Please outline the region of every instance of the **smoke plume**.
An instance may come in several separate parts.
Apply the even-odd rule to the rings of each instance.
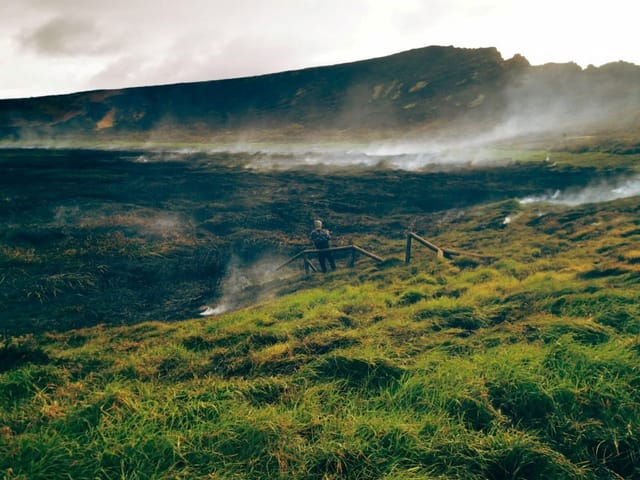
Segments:
[[[221,294],[213,306],[208,305],[201,308],[200,316],[206,316],[217,315],[256,303],[267,298],[274,293],[277,286],[277,281],[286,278],[291,275],[291,271],[277,269],[286,259],[271,256],[267,256],[245,266],[238,257],[233,257],[229,263],[225,275],[221,281],[220,290]]]
[[[620,178],[613,181],[600,183],[588,186],[582,189],[569,189],[564,191],[558,190],[534,196],[531,196],[520,199],[520,202],[524,204],[539,203],[550,203],[571,206],[575,206],[590,203],[598,203],[611,201],[640,195],[640,174],[629,178]]]

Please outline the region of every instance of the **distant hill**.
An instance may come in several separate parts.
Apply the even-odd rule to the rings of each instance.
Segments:
[[[264,139],[298,139],[326,135],[358,136],[446,130],[451,127],[491,130],[501,135],[541,132],[558,128],[578,130],[582,128],[623,130],[640,126],[640,66],[621,62],[583,69],[574,63],[533,66],[519,54],[506,61],[495,48],[468,49],[432,46],[384,57],[351,63],[237,79],[87,92],[65,95],[0,101],[0,141],[29,141],[38,139],[127,140],[152,140],[160,136],[164,141],[232,139],[247,135]]]

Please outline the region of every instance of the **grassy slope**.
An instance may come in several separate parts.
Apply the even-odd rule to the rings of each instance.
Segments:
[[[634,478],[640,475],[640,386],[639,357],[640,307],[637,302],[640,260],[637,198],[598,205],[569,208],[532,206],[524,208],[510,201],[474,208],[430,237],[435,243],[498,255],[498,259],[486,265],[461,257],[454,261],[438,260],[417,246],[410,266],[399,260],[405,246],[398,240],[378,243],[378,251],[391,259],[378,267],[361,258],[356,269],[297,279],[279,286],[281,295],[274,300],[223,316],[176,323],[145,323],[129,327],[99,327],[18,339],[0,349],[0,470],[6,478],[40,479],[69,478],[382,478],[387,479]],[[507,213],[516,219],[506,228],[498,227]]]

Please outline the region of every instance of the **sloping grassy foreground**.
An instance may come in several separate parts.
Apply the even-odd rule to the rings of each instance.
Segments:
[[[101,327],[10,340],[0,352],[0,471],[6,479],[106,478],[333,479],[611,479],[640,477],[640,311],[638,282],[640,278],[640,207],[634,199],[569,209],[535,206],[524,209],[512,201],[475,209],[446,225],[416,226],[441,245],[487,252],[500,257],[487,265],[462,257],[452,262],[434,259],[428,251],[416,249],[411,266],[393,258],[376,267],[361,259],[357,269],[299,280],[282,288],[294,292],[257,306],[218,317],[175,323],[145,323],[129,327]],[[403,243],[380,241],[381,253],[399,258]],[[500,224],[506,214],[515,220],[505,229]]]

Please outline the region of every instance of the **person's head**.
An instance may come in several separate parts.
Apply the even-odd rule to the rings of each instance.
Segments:
[[[317,229],[321,229],[322,227],[322,221],[318,220],[315,220],[314,223],[314,227]]]

